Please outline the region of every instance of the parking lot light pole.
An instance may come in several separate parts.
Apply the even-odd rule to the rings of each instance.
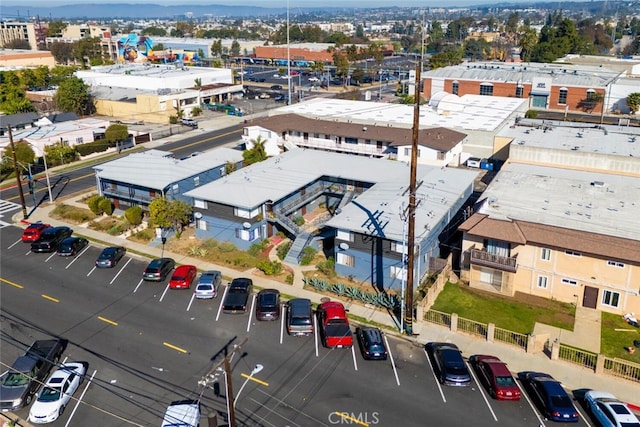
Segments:
[[[234,408],[236,404],[240,395],[247,384],[253,377],[256,374],[263,370],[264,366],[260,364],[256,364],[256,365],[249,376],[247,376],[246,380],[245,380],[237,394],[233,402],[233,403]]]
[[[8,129],[9,142],[11,147],[13,160],[14,172],[16,178],[21,204],[22,209],[23,219],[27,219],[28,217],[24,195],[18,167],[15,145],[13,139],[12,129],[9,124]]]
[[[42,158],[44,163],[46,182],[47,180],[47,185],[49,198],[49,202],[53,204],[53,200],[52,193],[48,168],[45,151],[39,147],[36,147],[34,144],[30,143],[28,144],[34,148],[37,148],[41,150],[42,154]]]

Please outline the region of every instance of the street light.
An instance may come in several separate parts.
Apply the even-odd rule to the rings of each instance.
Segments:
[[[256,365],[249,376],[247,376],[246,380],[245,380],[237,394],[233,402],[233,406],[235,407],[240,395],[247,384],[252,378],[253,376],[263,370],[264,366],[260,364],[256,364]]]

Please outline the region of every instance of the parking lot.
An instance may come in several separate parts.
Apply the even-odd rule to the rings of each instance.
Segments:
[[[545,421],[525,392],[520,402],[499,402],[491,399],[474,374],[471,387],[450,387],[441,385],[423,347],[406,340],[385,335],[389,358],[384,361],[364,361],[357,345],[349,349],[327,349],[322,347],[317,333],[308,337],[294,337],[287,335],[283,316],[272,322],[257,321],[255,317],[255,294],[250,297],[247,313],[225,315],[220,308],[227,288],[221,288],[216,299],[195,300],[193,289],[170,289],[167,282],[146,282],[140,277],[149,260],[128,252],[114,268],[95,268],[95,261],[103,248],[91,244],[73,257],[31,253],[28,245],[20,241],[21,229],[6,226],[1,231],[2,251],[3,363],[8,364],[35,338],[54,335],[68,338],[70,343],[64,355],[65,359],[88,361],[90,377],[76,394],[74,403],[54,425],[158,425],[167,404],[175,400],[200,397],[204,414],[215,412],[223,419],[226,413],[225,387],[221,384],[219,396],[214,388],[202,389],[197,383],[223,355],[246,337],[247,342],[231,361],[237,416],[242,425],[278,426],[357,425],[424,425],[425,419],[434,425],[478,425],[533,426],[557,424]],[[249,381],[248,377],[256,363],[265,368]],[[583,411],[578,425],[594,425]],[[25,420],[29,411],[25,408],[17,412]]]

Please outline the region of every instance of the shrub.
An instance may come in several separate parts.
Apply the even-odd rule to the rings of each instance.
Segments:
[[[198,107],[195,107],[191,109],[191,115],[192,117],[196,117],[201,115],[203,111],[202,108]]]
[[[62,204],[58,204],[52,212],[52,217],[57,218],[61,218],[74,223],[79,224],[84,223],[88,221],[92,220],[96,217],[90,210],[68,205]]]
[[[285,281],[288,284],[292,285],[294,281],[294,279],[293,275],[290,274],[286,276]]]
[[[174,115],[173,115],[169,117],[169,123],[172,124],[177,124],[178,122],[178,117]]]
[[[292,243],[293,242],[289,241],[279,245],[276,250],[276,253],[279,259],[284,260],[287,254],[291,247]]]
[[[294,218],[293,217],[293,221],[297,226],[301,227],[300,226],[304,225],[305,221],[303,217],[302,216],[298,216]]]
[[[99,205],[103,197],[99,195],[94,195],[87,200],[87,204],[90,210],[96,215],[101,215],[103,212]]]
[[[136,226],[141,224],[142,222],[143,212],[141,207],[139,206],[132,206],[125,211],[124,215],[127,221],[132,225]]]
[[[252,256],[257,256],[261,254],[268,246],[270,242],[268,239],[264,239],[259,243],[255,243],[251,245],[248,251],[248,253]]]
[[[145,229],[140,231],[136,233],[129,237],[129,239],[133,241],[144,242],[150,242],[156,237],[155,230],[151,228],[147,228]]]
[[[527,110],[525,114],[525,118],[534,119],[536,119],[538,115],[538,112],[535,110]]]
[[[102,200],[100,200],[98,205],[101,211],[106,214],[110,216],[112,215],[113,211],[113,206],[111,200],[103,197]]]
[[[329,277],[333,277],[336,275],[335,268],[335,262],[333,258],[329,258],[325,261],[319,262],[316,266],[317,270]]]
[[[219,248],[218,246],[220,252],[232,252],[236,250],[236,246],[233,243],[229,242],[223,242],[219,244]]]
[[[271,261],[265,260],[258,263],[257,268],[264,272],[268,276],[281,274],[283,268],[281,263],[277,261]]]
[[[304,248],[302,252],[302,256],[300,262],[301,265],[310,265],[312,262],[314,258],[317,253],[317,250],[312,247],[308,246]]]
[[[77,153],[81,156],[85,156],[91,154],[105,151],[110,148],[111,144],[105,140],[99,140],[93,142],[81,144],[75,146]]]

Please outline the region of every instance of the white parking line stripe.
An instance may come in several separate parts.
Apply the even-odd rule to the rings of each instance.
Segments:
[[[144,281],[144,279],[140,279],[140,280],[133,292],[136,293],[140,286]]]
[[[83,254],[89,249],[89,246],[87,246],[84,250],[74,257],[72,261],[64,268],[67,269]]]
[[[125,264],[125,265],[121,267],[121,268],[115,276],[111,281],[109,284],[113,284],[113,283],[126,267],[130,262],[131,262],[132,258],[129,258]]]
[[[281,315],[280,340],[280,344],[284,343],[283,342],[283,338],[285,326],[285,314],[286,316],[285,309],[285,304],[282,304],[281,307]]]
[[[192,294],[191,298],[187,307],[187,310],[185,311],[189,311],[192,304],[195,299],[195,292],[193,293]]]
[[[216,321],[218,321],[221,313],[223,304],[228,290],[229,286],[226,286],[223,293],[218,310],[216,317]]]
[[[355,371],[358,371],[357,360],[356,361],[355,346],[354,348],[353,344],[351,348],[352,354],[354,365]]]
[[[26,256],[32,253],[32,252],[30,249],[26,254],[25,252],[25,256]]]
[[[159,302],[162,302],[164,297],[165,297],[166,294],[170,287],[170,283],[168,283],[165,288],[165,289],[162,294],[160,300],[159,298]]]
[[[487,398],[486,394],[475,373],[471,366],[467,363],[467,368],[472,376],[479,390],[493,417],[496,422],[498,422],[498,419],[494,411],[490,402]]]
[[[94,371],[87,383],[82,393],[78,399],[76,400],[76,404],[72,412],[69,416],[67,423],[66,422],[65,427],[68,427],[75,413],[83,398],[86,393],[88,388],[98,370],[94,370]]]
[[[87,275],[87,277],[90,276],[95,270],[96,268],[95,265]]]
[[[517,381],[516,382],[521,391],[521,396],[524,396],[527,401],[532,409],[532,410],[538,419],[540,426],[545,426],[544,422],[542,418],[538,412],[537,408],[536,408],[521,384]]]
[[[438,387],[442,398],[444,403],[446,403],[446,398],[443,391],[442,387],[435,373],[435,371],[432,364],[426,349],[423,349],[424,353],[426,357],[431,370],[434,378]]]
[[[315,354],[317,358],[319,356],[318,343],[318,336],[319,330],[318,332],[317,316],[314,316],[314,332],[315,350]]]
[[[248,322],[247,323],[247,327],[246,331],[249,332],[252,318],[252,315],[254,311],[255,304],[256,298],[256,294],[254,294],[252,299],[251,308],[249,314]]]
[[[383,335],[388,353],[388,355],[389,355],[396,380],[398,386],[400,386],[399,378],[393,356],[391,351],[391,347],[389,345],[386,335]]]
[[[19,240],[18,240],[9,246],[8,245],[7,249],[11,249],[14,246],[22,241],[20,238]]]
[[[47,262],[56,255],[57,255],[55,251],[44,261]]]

